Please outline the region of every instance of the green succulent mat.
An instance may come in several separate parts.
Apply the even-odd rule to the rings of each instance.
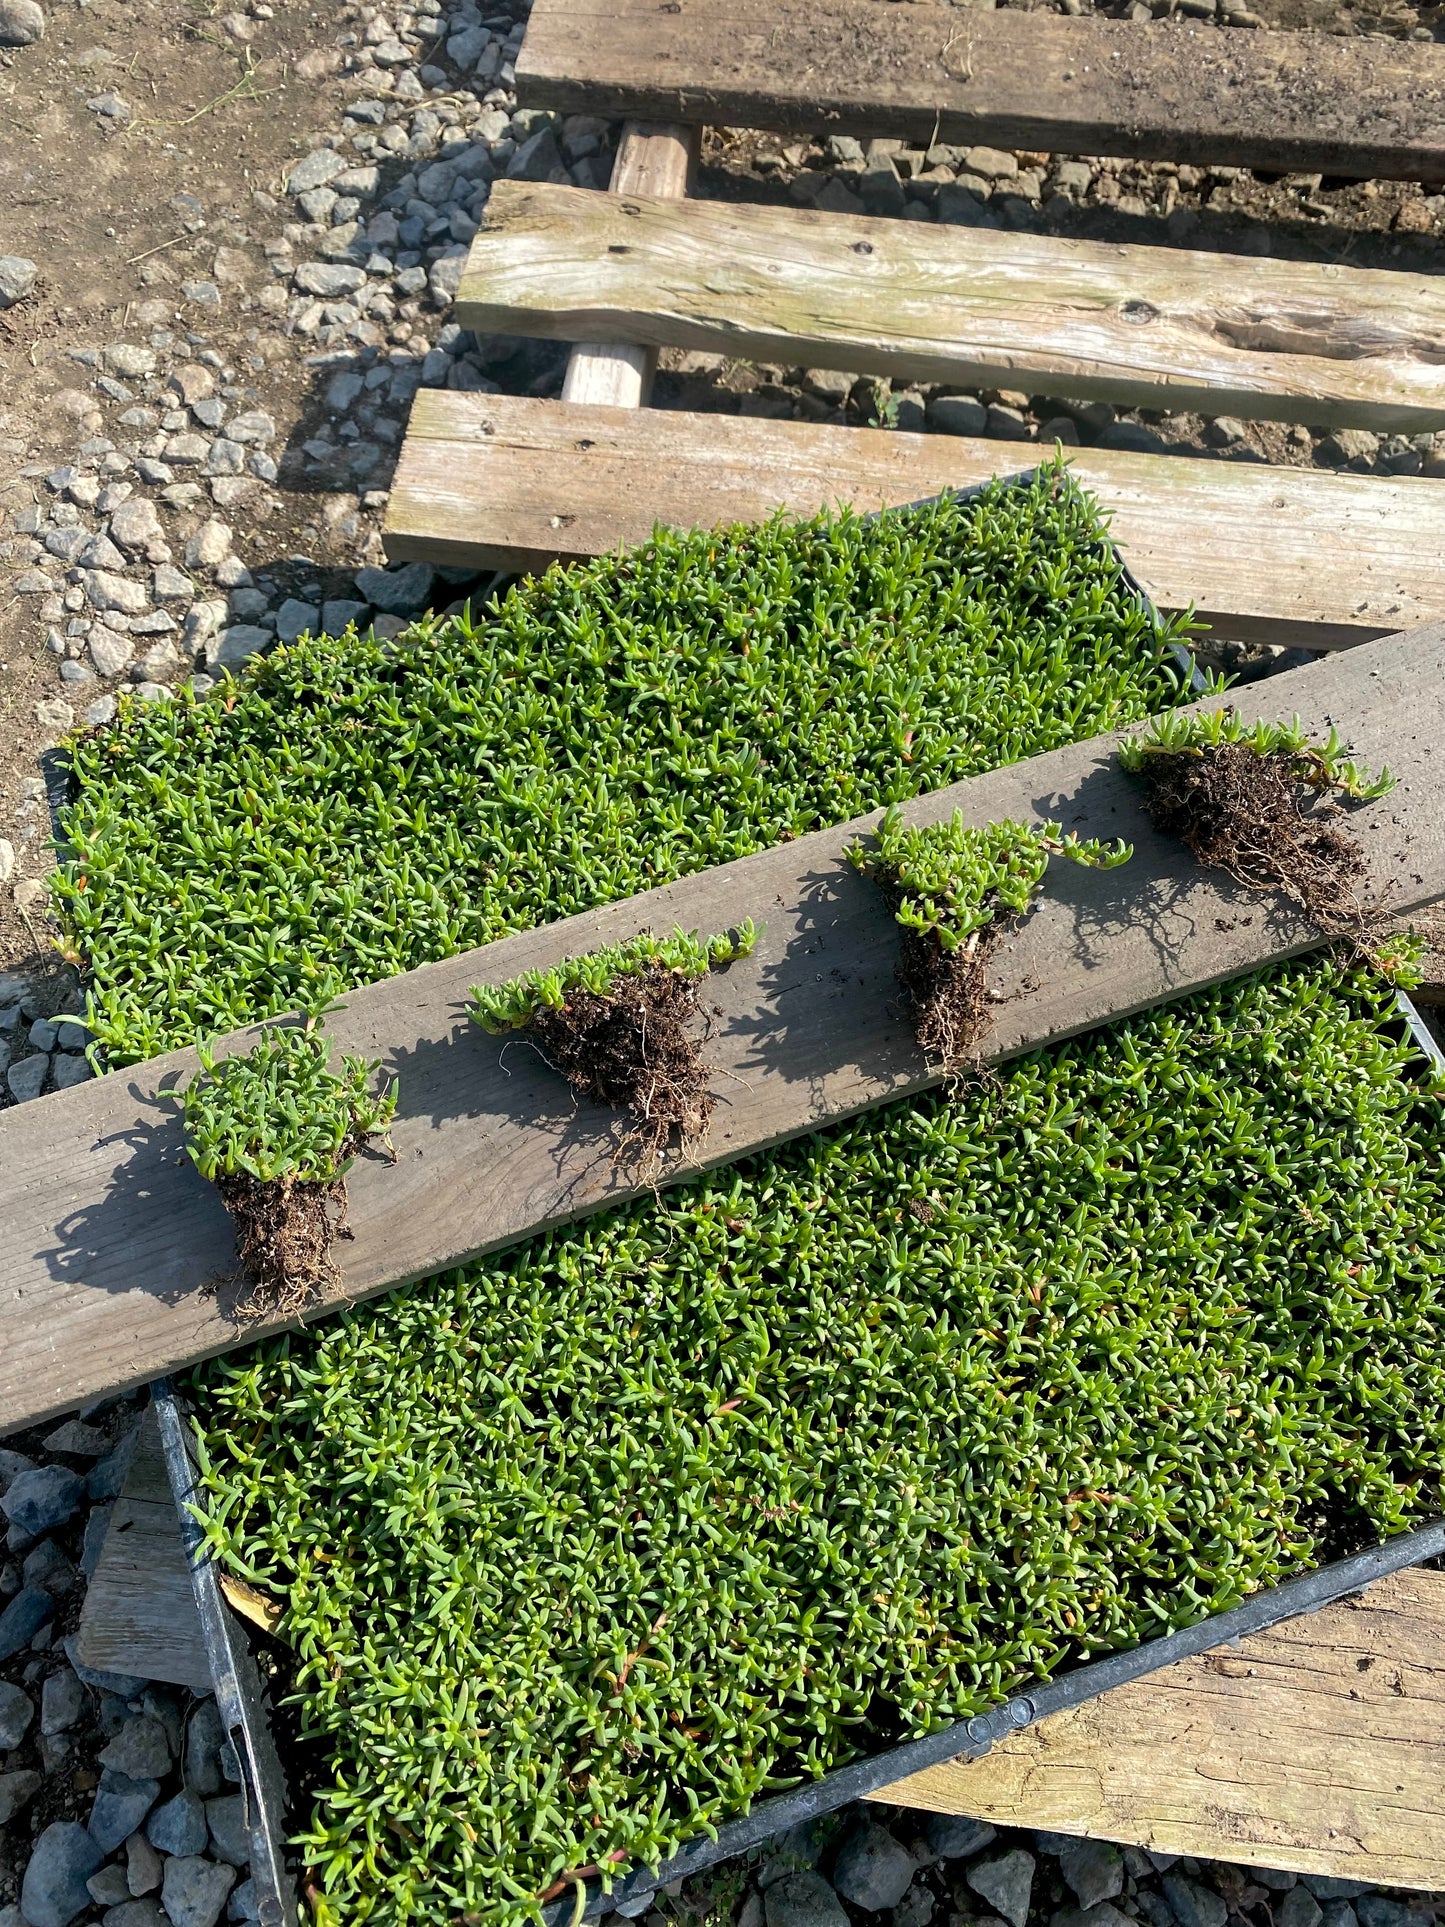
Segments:
[[[1367,972],[1314,961],[1224,987],[1015,1065],[961,1102],[915,1100],[498,1257],[199,1373],[212,1548],[236,1571],[282,1597],[305,1721],[325,1759],[304,1850],[338,1923],[518,1919],[570,1869],[660,1856],[768,1792],[976,1711],[1064,1666],[1192,1622],[1282,1578],[1439,1513],[1445,1432],[1440,1089],[1397,1034],[1393,992]]]
[[[80,738],[71,754],[77,793],[64,821],[74,858],[56,883],[74,954],[91,973],[94,1032],[111,1065],[126,1064],[575,912],[1146,716],[1172,703],[1178,684],[1168,647],[1183,625],[1158,623],[1128,586],[1091,503],[1049,467],[1032,482],[867,519],[850,514],[708,534],[659,534],[645,550],[526,582],[480,620],[429,623],[398,646],[354,637],[277,651],[239,681],[197,702],[129,706],[115,727]]]
[[[314,1796],[303,1834],[321,1921],[510,1926],[577,1868],[656,1858],[777,1788],[947,1722],[1074,1661],[1147,1638],[1437,1508],[1441,1442],[1439,1106],[1378,979],[1321,960],[1243,982],[1018,1064],[955,1101],[919,1099],[586,1223],[196,1373],[211,1544],[232,1568],[281,1597]],[[200,702],[134,709],[76,746],[62,901],[102,1046],[116,1064],[262,1017],[1159,711],[1178,699],[1172,638],[1131,592],[1091,505],[1047,470],[1032,481],[914,510],[680,537],[522,586],[476,623],[435,622],[398,646],[350,637],[283,651]]]

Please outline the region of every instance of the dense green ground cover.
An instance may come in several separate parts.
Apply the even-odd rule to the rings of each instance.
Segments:
[[[1065,1663],[1190,1622],[1363,1537],[1396,1531],[1440,1509],[1445,1429],[1445,1199],[1438,1100],[1422,1099],[1419,1062],[1391,1038],[1392,996],[1378,979],[1313,963],[1216,991],[1019,1064],[963,1102],[911,1102],[461,1271],[202,1373],[214,1545],[240,1572],[288,1599],[283,1635],[298,1652],[306,1713],[330,1764],[306,1841],[341,1921],[501,1920],[562,1873],[616,1851],[653,1856],[777,1786],[974,1710]]]
[[[1445,1406],[1437,1314],[1442,1204],[1438,1122],[1374,979],[1315,963],[1205,997],[1023,1063],[959,1103],[911,1102],[419,1287],[198,1374],[217,1550],[284,1598],[306,1720],[322,1759],[307,1844],[335,1922],[509,1922],[569,1867],[661,1852],[775,1786],[979,1706],[1021,1680],[1212,1610],[1330,1550],[1334,1530],[1393,1531],[1436,1506]],[[121,1061],[592,903],[1147,713],[1172,699],[1164,641],[1129,598],[1082,505],[1036,488],[864,522],[684,538],[526,588],[475,630],[446,624],[400,653],[356,640],[288,651],[243,680],[234,700],[142,710],[78,747],[67,907],[106,1049]]]
[[[631,558],[553,574],[517,590],[484,622],[438,624],[401,649],[363,639],[280,651],[243,680],[243,698],[133,707],[116,728],[80,741],[74,756],[80,794],[65,823],[77,860],[58,886],[78,954],[92,973],[96,1036],[112,1064],[127,1063],[481,943],[1150,714],[1171,700],[1165,640],[1123,582],[1089,505],[1048,470],[1035,485],[866,521],[854,516],[716,535],[663,535]]]

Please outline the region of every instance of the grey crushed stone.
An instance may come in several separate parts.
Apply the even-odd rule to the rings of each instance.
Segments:
[[[1296,1885],[1285,1894],[1283,1900],[1273,1908],[1274,1927],[1321,1927],[1323,1910],[1317,1898],[1301,1885]]]
[[[35,1637],[54,1617],[55,1603],[50,1594],[37,1587],[23,1587],[0,1613],[0,1661],[8,1659],[31,1644]]]
[[[805,1870],[785,1875],[768,1887],[764,1896],[764,1916],[767,1927],[851,1927],[848,1916],[830,1884],[817,1871]]]
[[[160,1781],[154,1778],[133,1778],[109,1768],[103,1772],[94,1799],[88,1823],[90,1833],[105,1854],[113,1853],[144,1821],[159,1797]]]
[[[915,1869],[912,1857],[885,1827],[866,1819],[848,1830],[837,1852],[832,1875],[834,1890],[844,1899],[871,1912],[896,1907],[912,1882]]]
[[[85,1828],[73,1821],[57,1821],[41,1832],[27,1864],[21,1888],[20,1909],[27,1927],[64,1927],[91,1903],[86,1882],[97,1871],[105,1855]]]
[[[1123,1892],[1125,1877],[1123,1858],[1117,1847],[1105,1841],[1074,1838],[1059,1854],[1060,1870],[1065,1881],[1075,1894],[1082,1909],[1090,1909],[1100,1902],[1112,1900]],[[1302,1923],[1300,1927],[1315,1927],[1312,1923]]]
[[[42,1775],[32,1770],[21,1769],[0,1773],[0,1827],[8,1826],[21,1812],[39,1789],[42,1783]]]
[[[80,1504],[84,1484],[76,1473],[60,1465],[47,1465],[20,1472],[0,1498],[0,1507],[10,1524],[13,1533],[33,1539],[67,1524]]]
[[[144,1832],[137,1831],[128,1838],[125,1845],[128,1886],[132,1896],[139,1897],[152,1893],[160,1887],[163,1873],[162,1857],[151,1844]]]
[[[135,1779],[160,1778],[170,1769],[171,1751],[164,1729],[158,1721],[140,1713],[129,1718],[99,1756],[100,1764]]]
[[[79,1720],[85,1708],[85,1689],[72,1668],[66,1664],[47,1676],[42,1686],[41,1699],[41,1732],[51,1737],[67,1731]]]
[[[212,1849],[217,1858],[235,1867],[245,1867],[250,1857],[243,1796],[230,1794],[208,1800],[205,1804],[205,1815]]]
[[[33,1702],[20,1686],[9,1682],[0,1682],[0,1753],[9,1752],[20,1745],[34,1718],[35,1710]]]
[[[45,15],[37,0],[0,0],[0,46],[23,47],[35,44],[43,38],[45,30]],[[8,264],[20,270],[30,269],[33,280],[34,264],[16,256],[2,256],[0,260],[0,274]],[[0,306],[9,305],[0,294]]]
[[[964,1873],[967,1884],[993,1907],[1013,1927],[1025,1927],[1036,1864],[1033,1855],[1020,1847],[995,1859],[971,1864]]]
[[[208,1836],[206,1809],[196,1792],[184,1789],[151,1813],[145,1828],[145,1837],[152,1847],[168,1855],[197,1855],[204,1851]]]
[[[162,1906],[173,1927],[212,1927],[219,1918],[236,1879],[235,1868],[192,1856],[180,1856],[167,1860],[163,1873]]]
[[[1165,1875],[1163,1882],[1164,1893],[1180,1927],[1225,1927],[1229,1908],[1218,1893],[1184,1876],[1170,1873]]]

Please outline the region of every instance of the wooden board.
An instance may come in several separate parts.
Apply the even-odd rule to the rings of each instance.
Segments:
[[[338,1248],[345,1280],[331,1303],[366,1297],[637,1194],[636,1166],[613,1161],[612,1115],[581,1104],[523,1040],[486,1037],[464,1015],[469,985],[503,980],[649,928],[724,929],[749,916],[768,926],[754,955],[709,980],[716,1114],[695,1163],[712,1167],[937,1082],[906,1027],[894,978],[899,936],[876,887],[847,864],[845,848],[873,815],[353,993],[327,1027],[339,1049],[379,1059],[401,1079],[395,1162],[361,1157],[348,1178],[355,1242]],[[185,1158],[177,1106],[163,1094],[193,1068],[191,1053],[175,1053],[0,1115],[0,1431],[259,1336],[229,1317],[233,1258],[229,1224],[216,1194]],[[1059,864],[1038,907],[1002,949],[990,985],[1000,994],[983,1052],[993,1062],[1306,948],[1317,939],[1291,913],[1243,893],[1150,828],[1137,783],[1119,770],[1109,736],[974,778],[909,806],[915,820],[943,820],[957,807],[973,822],[1058,816],[1079,835],[1124,836],[1137,847],[1130,865],[1102,873]],[[1438,727],[1445,624],[1425,633],[1379,641],[1271,679],[1248,696],[1252,714],[1338,725],[1368,765],[1389,759],[1400,787],[1351,817],[1376,888],[1387,880],[1398,913],[1445,896],[1445,758]]]
[[[1445,278],[1424,272],[1384,271],[1035,236],[754,205],[605,195],[561,185],[497,181],[459,286],[457,320],[479,332],[688,348],[768,361],[1177,410],[1410,432],[1445,427]]]
[[[846,0],[535,0],[516,69],[522,104],[615,117],[635,115],[810,134],[840,132],[899,137],[926,147],[936,141],[1375,177],[1445,179],[1445,48],[1304,32],[1226,33],[1182,19],[1148,27],[1102,19]]]
[[[684,528],[760,520],[780,505],[804,515],[840,501],[872,512],[1031,467],[1049,451],[963,437],[841,428],[709,414],[570,408],[556,402],[422,390],[418,395],[388,504],[385,539],[390,557],[515,570],[602,554],[646,540],[658,522]],[[1072,472],[1112,516],[1112,533],[1131,569],[1159,607],[1174,612],[1194,604],[1201,618],[1229,638],[1328,649],[1445,617],[1445,484],[1421,478],[1389,479],[1101,450],[1071,452]]]
[[[687,193],[700,147],[700,128],[633,123],[624,128],[613,166],[611,188],[614,193],[640,193],[661,198],[680,198]],[[561,397],[571,403],[593,403],[632,408],[644,406],[650,395],[657,354],[656,349],[623,343],[610,345],[582,343],[572,349]]]
[[[162,1681],[209,1694],[212,1682],[190,1575],[181,1542],[176,1506],[165,1467],[155,1411],[146,1410],[135,1456],[114,1510],[98,1562],[86,1592],[78,1634],[78,1652],[83,1663],[98,1670]]]
[[[1128,1685],[1004,1740],[982,1761],[949,1763],[899,1781],[876,1797],[891,1803],[975,1816],[998,1823],[1115,1840],[1168,1852],[1430,1890],[1445,1888],[1445,1575],[1411,1570],[1378,1582],[1361,1595]]]

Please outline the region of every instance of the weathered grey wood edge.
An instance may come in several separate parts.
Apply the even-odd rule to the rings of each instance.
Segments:
[[[843,501],[867,512],[1032,470],[1050,451],[962,436],[853,428],[666,410],[572,406],[554,401],[421,390],[416,400],[387,509],[385,543],[391,558],[541,572],[553,558],[584,559],[648,540],[656,525],[703,529],[763,519],[778,507],[806,516]],[[1071,471],[1111,519],[1110,535],[1156,606],[1171,612],[1193,606],[1201,619],[1230,638],[1323,649],[1346,646],[1445,618],[1445,563],[1437,540],[1445,519],[1445,481],[1378,477],[1092,449],[1069,451]]]
[[[330,1026],[339,1048],[378,1057],[402,1080],[396,1163],[361,1159],[349,1179],[356,1243],[343,1247],[344,1291],[316,1314],[421,1277],[636,1194],[632,1178],[613,1165],[608,1116],[572,1105],[567,1089],[524,1041],[489,1039],[466,1023],[467,990],[652,927],[724,928],[749,915],[769,926],[755,956],[710,979],[718,1115],[694,1165],[715,1166],[935,1083],[901,1016],[893,979],[897,935],[874,887],[848,867],[842,851],[874,815],[355,992]],[[3,1114],[0,1136],[0,1432],[255,1338],[227,1316],[228,1290],[206,1291],[233,1266],[229,1224],[215,1194],[185,1159],[176,1105],[162,1095],[194,1067],[183,1051]],[[1080,834],[1126,837],[1137,845],[1134,863],[1104,874],[1055,864],[1048,895],[1003,951],[995,976],[1000,1002],[985,1053],[998,1061],[1309,947],[1314,938],[1299,921],[1237,891],[1152,832],[1105,736],[973,779],[911,805],[916,820],[1059,817]],[[1438,725],[1445,623],[1273,678],[1244,697],[1249,713],[1280,718],[1297,711],[1314,731],[1336,723],[1366,762],[1389,761],[1401,779],[1396,792],[1352,817],[1376,884],[1400,913],[1445,895],[1445,756]]]
[[[1356,425],[1405,433],[1445,426],[1445,397],[1433,346],[1445,328],[1445,304],[1436,278],[1419,271],[1368,269],[975,229],[744,202],[661,199],[502,179],[493,187],[458,286],[455,315],[462,326],[486,332],[700,350],[755,360],[989,387],[1021,386],[1031,393],[1321,425]]]
[[[965,20],[928,4],[881,8],[868,0],[588,0],[536,0],[515,69],[520,104],[566,113],[671,118],[813,136],[829,132],[1049,151],[1425,180],[1445,179],[1445,147],[1439,113],[1445,64],[1439,48],[1300,30],[1254,32],[1242,45],[1181,21],[1133,34],[1127,22],[1026,12],[968,10]]]

